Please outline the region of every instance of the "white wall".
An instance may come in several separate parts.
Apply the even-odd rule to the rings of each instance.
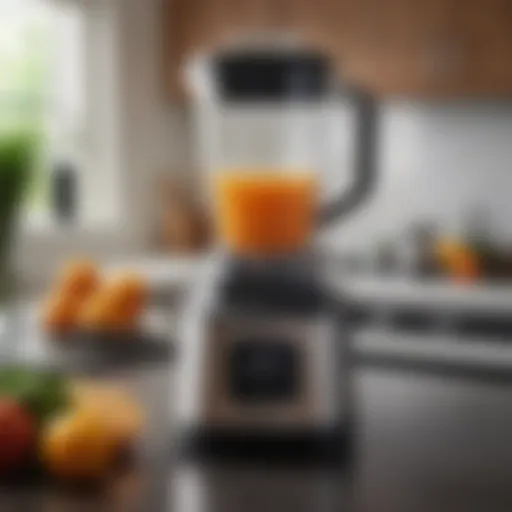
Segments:
[[[121,81],[119,91],[121,96],[122,156],[122,175],[126,192],[125,196],[127,216],[127,222],[131,223],[140,248],[147,246],[155,211],[155,199],[158,195],[157,176],[163,172],[172,172],[188,166],[189,158],[188,118],[181,108],[171,106],[165,95],[163,73],[165,55],[161,44],[163,25],[161,15],[161,5],[164,0],[123,0],[119,3],[120,73]]]
[[[371,202],[347,222],[331,229],[326,235],[330,244],[338,248],[364,248],[373,246],[382,237],[399,235],[414,220],[433,221],[449,234],[457,234],[465,229],[465,216],[473,207],[483,207],[487,209],[494,236],[501,242],[512,244],[512,105],[484,103],[463,103],[419,105],[394,103],[381,107],[380,173],[378,186]]]

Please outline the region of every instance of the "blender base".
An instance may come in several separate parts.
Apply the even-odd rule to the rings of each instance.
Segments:
[[[344,465],[350,461],[353,449],[353,435],[352,428],[345,426],[320,430],[300,430],[273,432],[264,432],[260,430],[227,430],[201,428],[183,433],[178,441],[178,453],[180,457],[201,461],[211,460],[239,462],[243,461],[272,463]]]

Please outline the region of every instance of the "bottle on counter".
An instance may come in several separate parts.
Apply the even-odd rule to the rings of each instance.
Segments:
[[[56,160],[52,173],[51,182],[51,195],[52,211],[56,219],[60,223],[70,223],[76,220],[78,201],[78,181],[77,170],[73,164],[67,159]]]

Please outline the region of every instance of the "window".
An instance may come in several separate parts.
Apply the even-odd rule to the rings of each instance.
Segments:
[[[115,177],[115,117],[113,95],[115,73],[113,69],[114,31],[109,15],[109,2],[94,2],[94,8],[85,8],[80,0],[0,0],[0,130],[21,126],[35,129],[43,134],[43,147],[37,163],[36,178],[26,204],[27,219],[32,226],[48,225],[52,217],[53,205],[51,189],[55,169],[63,162],[72,169],[77,190],[77,223],[103,225],[118,215]]]
[[[71,159],[78,173],[80,168],[81,137],[84,119],[84,68],[83,21],[80,9],[67,5],[56,5],[44,0],[0,0],[0,101],[0,129],[5,130],[22,127],[36,130],[43,134],[43,147],[37,163],[35,180],[28,198],[27,208],[32,218],[38,218],[49,212],[51,206],[49,190],[51,171],[59,158]]]

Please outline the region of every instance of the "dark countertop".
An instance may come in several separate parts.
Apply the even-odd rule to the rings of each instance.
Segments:
[[[326,472],[310,469],[260,469],[244,467],[218,468],[175,469],[174,499],[184,499],[182,495],[190,493],[189,499],[200,500],[203,506],[196,510],[218,512],[245,510],[324,512],[347,510],[384,512],[389,511],[439,512],[444,511],[511,511],[512,504],[512,387],[496,386],[432,376],[417,376],[411,373],[396,373],[367,368],[358,368],[355,374],[360,416],[355,462],[343,472]],[[168,510],[182,510],[169,505]]]
[[[358,410],[354,462],[343,471],[298,468],[235,466],[198,466],[170,462],[173,430],[169,389],[172,378],[172,364],[161,362],[129,368],[103,370],[103,377],[123,380],[142,398],[148,414],[148,431],[141,447],[141,461],[137,471],[109,488],[112,492],[105,494],[77,494],[60,490],[0,488],[0,511],[83,512],[177,511],[194,512],[232,512],[244,511],[315,512],[349,510],[368,512],[511,511],[512,504],[512,385],[430,373],[419,373],[406,369],[396,370],[366,364],[355,367],[354,376]]]

